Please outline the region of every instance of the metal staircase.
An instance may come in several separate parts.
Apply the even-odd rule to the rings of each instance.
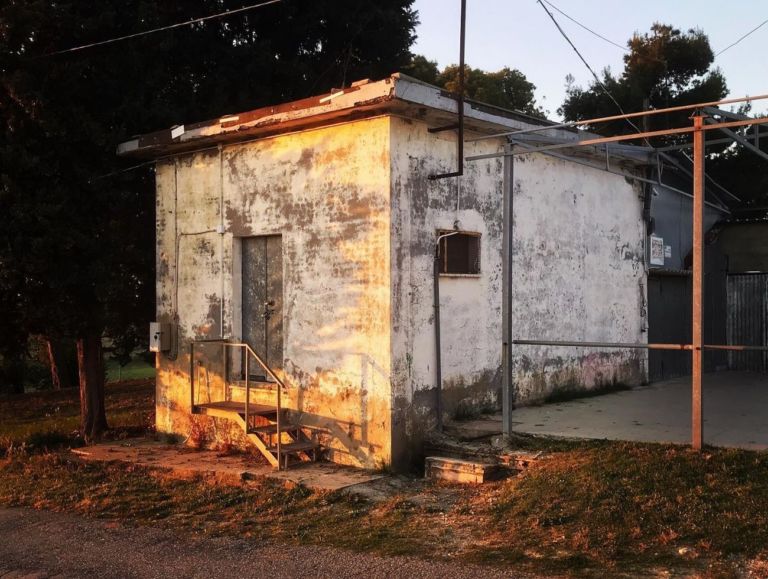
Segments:
[[[286,385],[254,350],[247,344],[218,339],[194,341],[190,343],[190,388],[192,413],[222,418],[232,421],[240,426],[251,444],[256,447],[272,466],[280,470],[300,462],[316,461],[320,447],[313,430],[294,419],[292,411],[282,406],[282,396]],[[221,344],[222,372],[225,393],[224,400],[203,402],[199,401],[199,388],[196,393],[196,374],[198,369],[205,366],[199,355],[200,349],[195,346]],[[251,403],[251,390],[268,391],[268,395],[274,398],[274,404]],[[240,356],[237,360],[243,375],[236,381],[231,380],[230,363],[236,359],[232,352],[239,352]],[[254,380],[251,373],[252,360],[264,371],[265,375]],[[232,401],[232,391],[238,387],[244,389],[244,401]]]

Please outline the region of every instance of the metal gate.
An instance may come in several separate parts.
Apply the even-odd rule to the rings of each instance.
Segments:
[[[759,273],[755,274],[728,274],[727,293],[728,314],[727,319],[727,342],[732,345],[768,346],[768,273]],[[760,372],[768,372],[768,351],[746,351],[744,352],[729,352],[728,357],[729,369]]]
[[[652,343],[691,343],[691,316],[692,312],[691,295],[691,276],[651,275],[648,279],[648,304],[649,326],[648,341]],[[649,381],[653,382],[691,374],[691,355],[686,352],[671,350],[650,350],[649,355]]]

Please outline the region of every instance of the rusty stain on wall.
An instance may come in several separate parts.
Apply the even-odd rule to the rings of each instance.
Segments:
[[[391,464],[390,423],[389,270],[381,265],[389,262],[389,119],[381,118],[227,147],[220,153],[195,153],[158,166],[158,261],[164,265],[158,268],[158,319],[173,317],[173,295],[178,294],[177,312],[182,354],[176,361],[159,358],[158,429],[186,436],[189,428],[189,359],[183,355],[190,337],[215,337],[219,330],[221,277],[223,273],[225,327],[238,339],[241,323],[237,316],[239,298],[236,260],[239,237],[280,233],[283,237],[284,306],[284,378],[289,389],[288,401],[303,423],[327,430],[326,442],[333,460],[371,467]],[[214,355],[204,357],[222,397],[220,364]],[[222,194],[225,230],[222,257],[217,229]],[[223,256],[224,272],[218,269]]]

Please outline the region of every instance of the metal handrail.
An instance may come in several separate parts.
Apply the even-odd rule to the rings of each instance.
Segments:
[[[227,369],[228,365],[227,348],[239,348],[244,352],[245,372],[245,385],[246,393],[244,407],[244,414],[246,434],[248,434],[249,426],[250,384],[250,356],[252,356],[267,374],[277,384],[276,409],[276,443],[278,470],[282,468],[281,422],[282,406],[282,390],[286,387],[284,383],[261,357],[246,342],[232,342],[222,339],[201,339],[190,341],[190,383],[191,407],[194,408],[194,354],[195,344],[214,343],[221,343],[223,354],[223,370],[222,374],[226,389],[228,385],[228,374]]]

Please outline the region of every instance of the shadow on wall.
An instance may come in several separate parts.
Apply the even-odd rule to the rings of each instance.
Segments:
[[[164,387],[157,400],[158,432],[175,437],[176,441],[198,448],[206,447],[216,449],[237,448],[244,450],[252,447],[239,426],[225,419],[192,413],[192,401],[189,372],[177,370],[159,372],[158,377]],[[385,449],[382,445],[367,439],[365,421],[348,421],[342,416],[344,412],[322,414],[309,411],[302,399],[306,394],[306,388],[288,386],[290,379],[284,374],[280,379],[287,379],[283,397],[284,405],[290,412],[290,420],[315,432],[321,442],[332,455],[333,461],[371,467],[371,457],[380,456]],[[220,344],[196,344],[194,405],[227,400],[243,401],[244,393],[234,394],[224,387],[223,372],[220,358],[214,363],[201,349],[220,351]],[[276,405],[276,389],[254,388],[251,393],[251,403]],[[189,353],[179,357],[178,365],[189,367]],[[336,400],[342,407],[350,397],[343,394]],[[315,400],[311,406],[319,406]],[[324,379],[320,375],[316,380]]]

